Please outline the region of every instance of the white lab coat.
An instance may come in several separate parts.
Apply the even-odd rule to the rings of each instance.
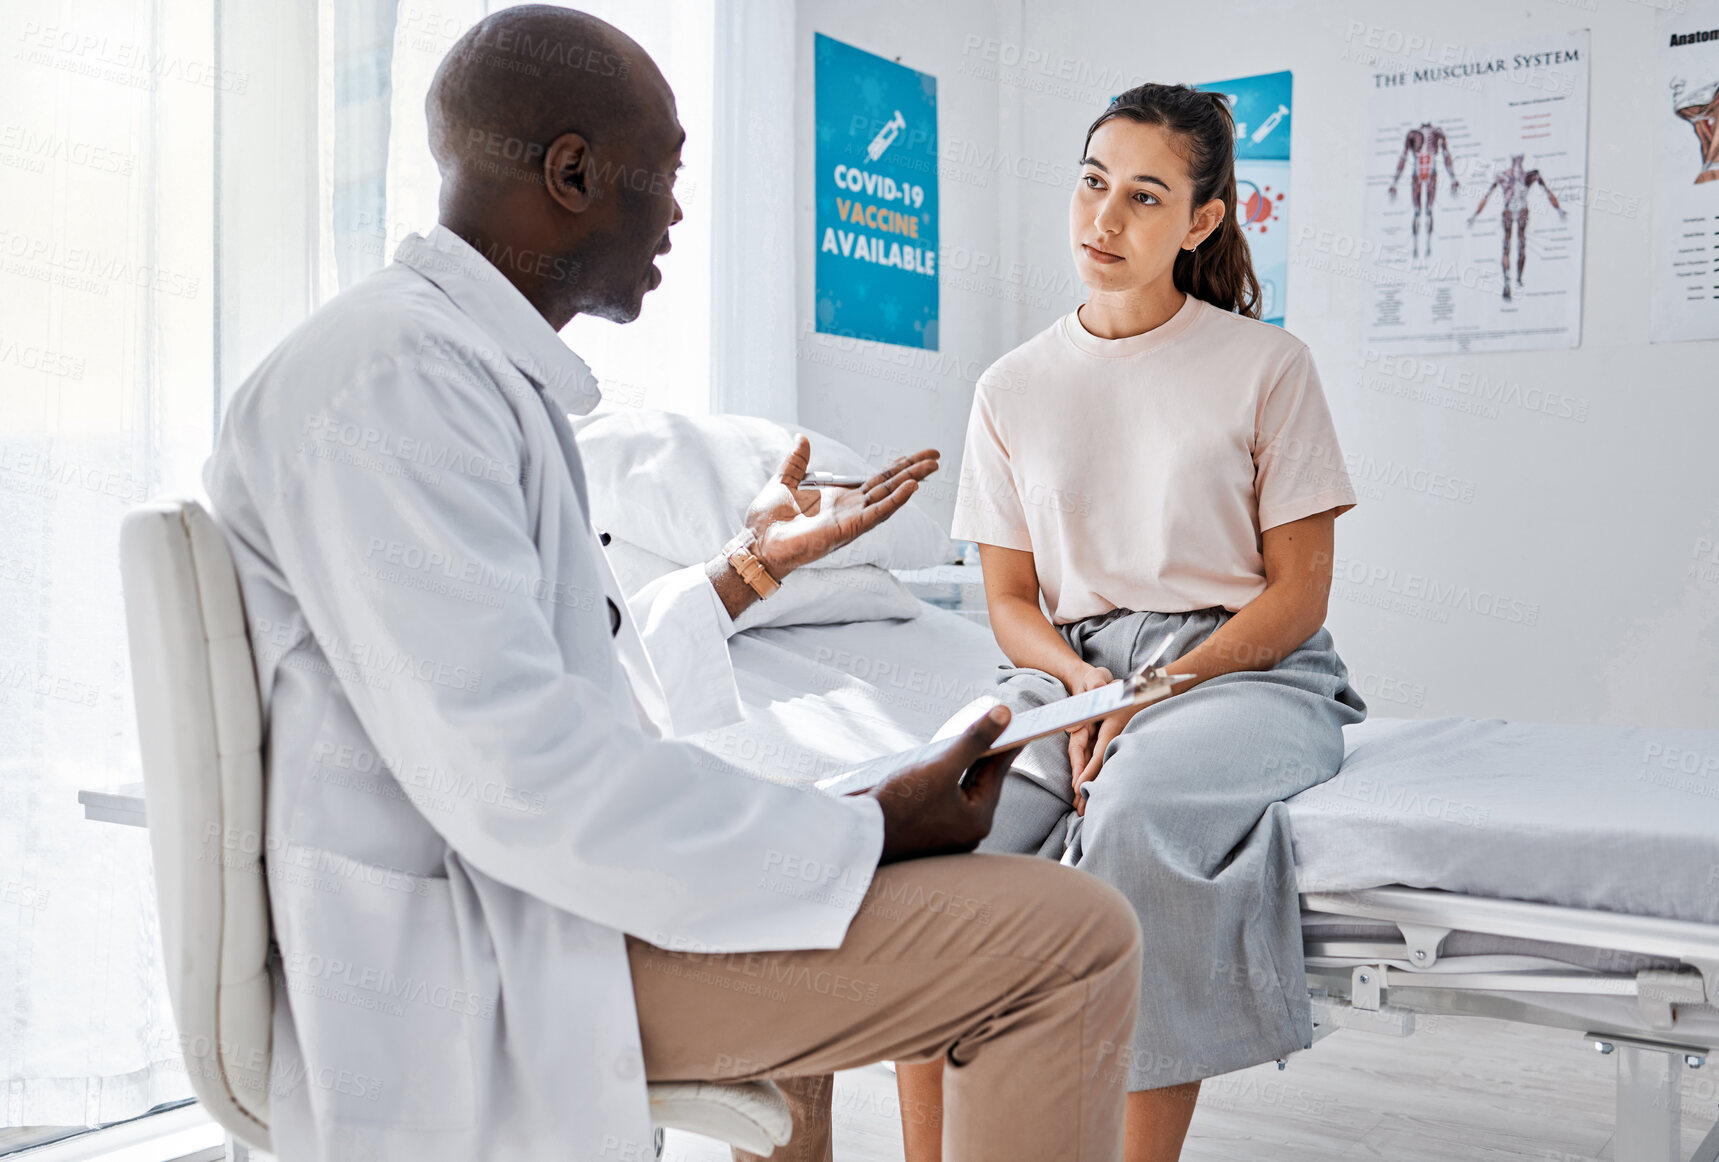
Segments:
[[[234,396],[204,480],[239,567],[267,719],[267,868],[280,965],[276,975],[274,1140],[281,1162],[536,1160],[614,1162],[651,1157],[651,1134],[624,934],[693,952],[839,946],[881,852],[882,818],[875,801],[838,799],[757,780],[669,736],[738,716],[720,601],[697,568],[664,577],[626,608],[587,515],[582,468],[564,412],[588,413],[599,397],[588,369],[512,286],[463,241],[441,228],[401,243],[395,263],[329,303],[283,342]],[[625,613],[612,635],[610,600]]]

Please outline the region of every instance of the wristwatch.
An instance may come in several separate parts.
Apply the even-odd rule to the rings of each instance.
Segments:
[[[756,544],[756,534],[749,528],[734,536],[722,549],[722,553],[742,579],[764,600],[779,591],[780,585],[770,574],[761,561],[752,551],[752,546]]]

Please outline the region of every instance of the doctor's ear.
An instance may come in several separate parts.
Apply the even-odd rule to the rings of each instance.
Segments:
[[[589,143],[579,134],[567,133],[551,142],[545,154],[543,171],[546,187],[551,197],[568,210],[578,212],[585,210],[599,194],[593,179],[594,168]]]

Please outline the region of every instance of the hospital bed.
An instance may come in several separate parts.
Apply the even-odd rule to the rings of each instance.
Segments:
[[[1617,1061],[1615,1162],[1686,1162],[1679,1147],[1683,1071],[1702,1067],[1719,1037],[1719,732],[1515,724],[1498,720],[1373,718],[1346,731],[1346,762],[1336,778],[1289,801],[1317,1042],[1339,1029],[1409,1038],[1418,1016],[1471,1015],[1571,1030]],[[807,783],[925,739],[955,710],[992,687],[1001,656],[987,628],[970,614],[926,605],[917,619],[755,629],[730,640],[746,720],[692,739],[765,779]],[[1688,1162],[1719,1159],[1718,1125]]]

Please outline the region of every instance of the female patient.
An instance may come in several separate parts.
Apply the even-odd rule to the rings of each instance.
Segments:
[[[1166,701],[1031,745],[1010,774],[986,849],[1057,857],[1109,881],[1132,899],[1147,938],[1136,1040],[1117,1049],[1112,1066],[1128,1076],[1127,1158],[1132,1162],[1178,1158],[1202,1079],[1284,1056],[1311,1041],[1285,799],[1334,775],[1344,752],[1341,728],[1366,714],[1323,624],[1331,581],[1334,520],[1355,501],[1308,347],[1258,318],[1259,288],[1235,213],[1234,124],[1221,94],[1148,83],[1118,96],[1090,128],[1069,216],[1074,263],[1090,294],[1084,305],[1001,359],[977,384],[952,534],[979,543],[992,627],[1009,659],[998,695],[1018,710],[1098,687],[1146,659],[1168,636],[1170,671],[1190,675]],[[900,1068],[909,1162],[937,1159],[942,1061]]]

